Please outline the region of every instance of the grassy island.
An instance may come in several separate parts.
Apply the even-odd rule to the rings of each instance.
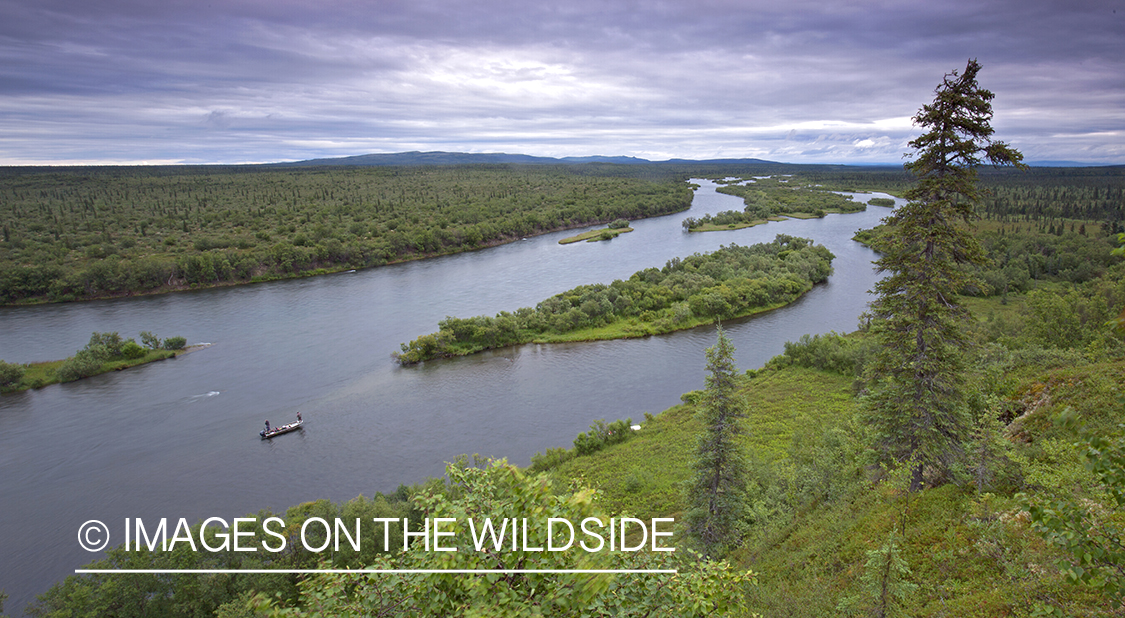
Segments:
[[[145,346],[136,343],[133,339],[123,340],[118,333],[93,333],[89,343],[72,357],[62,360],[17,364],[0,361],[0,393],[16,392],[57,383],[69,382],[112,371],[116,371],[174,357],[204,346],[187,347],[185,337],[172,337],[161,340],[147,331],[140,333]]]
[[[605,228],[590,230],[577,235],[565,238],[560,240],[558,244],[569,244],[581,241],[593,242],[605,240],[611,240],[620,234],[633,231],[633,228],[628,226],[628,221],[623,219],[619,219],[612,222]]]
[[[634,273],[628,280],[581,286],[542,301],[534,308],[524,308],[490,317],[457,318],[449,317],[439,323],[439,331],[403,344],[395,359],[405,365],[436,358],[466,355],[485,350],[525,343],[601,340],[646,336],[686,329],[720,320],[748,316],[789,304],[830,275],[833,256],[826,248],[807,239],[778,234],[773,242],[744,247],[732,244],[713,252],[672,259],[662,269],[650,268]]]

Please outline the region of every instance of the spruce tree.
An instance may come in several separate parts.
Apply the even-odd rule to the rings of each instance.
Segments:
[[[745,405],[736,390],[734,355],[734,347],[719,325],[717,330],[718,338],[716,345],[706,350],[708,375],[705,379],[706,386],[698,413],[705,430],[699,439],[694,464],[694,475],[689,486],[687,521],[688,532],[696,540],[705,557],[716,558],[737,545],[740,537],[740,522],[744,513],[746,467],[738,443],[738,437],[743,433],[742,420],[746,416]]]
[[[963,73],[945,74],[932,104],[925,105],[912,120],[926,132],[908,144],[915,150],[915,158],[904,166],[919,182],[904,194],[909,202],[883,221],[892,229],[877,264],[879,272],[888,274],[874,287],[879,296],[873,304],[873,329],[882,345],[869,367],[872,390],[866,401],[866,415],[874,433],[876,450],[884,462],[901,462],[913,466],[911,492],[921,488],[927,468],[942,474],[960,455],[968,426],[961,395],[962,352],[967,343],[964,328],[967,312],[955,297],[972,279],[966,267],[983,262],[983,252],[965,226],[975,218],[974,206],[978,199],[976,168],[983,162],[1021,166],[1022,155],[1002,142],[990,141],[993,93],[977,85],[978,62],[970,59]]]

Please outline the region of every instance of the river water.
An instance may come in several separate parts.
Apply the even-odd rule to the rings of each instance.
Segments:
[[[712,182],[695,180],[700,186],[690,212],[633,222],[634,231],[607,242],[559,245],[557,241],[578,231],[554,233],[485,250],[350,273],[151,297],[0,309],[0,360],[24,362],[65,358],[84,345],[93,331],[116,331],[133,338],[142,330],[214,344],[176,359],[0,398],[0,589],[11,594],[6,610],[16,616],[32,598],[101,554],[87,553],[75,542],[79,526],[93,518],[109,524],[114,546],[122,541],[125,517],[197,521],[214,515],[228,520],[269,507],[276,510],[319,498],[342,501],[442,474],[443,463],[462,453],[504,457],[521,466],[549,447],[566,446],[595,419],[642,418],[677,404],[682,393],[703,387],[704,349],[715,342],[713,326],[637,340],[522,346],[402,369],[389,356],[401,343],[435,330],[444,316],[466,317],[525,307],[582,283],[609,282],[676,257],[717,249],[721,244],[766,242],[779,233],[813,238],[836,254],[833,276],[788,308],[726,324],[740,368],[756,368],[804,333],[854,330],[876,279],[873,252],[850,239],[855,230],[875,226],[890,210],[871,206],[866,212],[772,223],[736,231],[687,234],[680,228],[684,217],[742,208],[741,199],[716,193]],[[301,410],[306,430],[263,442],[257,434],[266,419],[277,425],[293,420]]]

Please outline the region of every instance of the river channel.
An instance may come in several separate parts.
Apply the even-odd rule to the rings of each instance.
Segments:
[[[683,218],[743,207],[740,198],[715,193],[713,182],[696,180],[700,184],[690,212],[633,222],[634,231],[610,241],[559,245],[557,241],[578,231],[554,233],[480,251],[348,273],[211,290],[114,300],[0,309],[0,360],[25,362],[65,358],[84,345],[93,331],[116,331],[133,338],[142,330],[214,344],[176,359],[0,398],[0,589],[12,595],[4,609],[17,616],[34,597],[101,554],[87,553],[75,542],[79,526],[92,518],[109,524],[114,546],[123,540],[124,518],[231,518],[321,498],[342,501],[442,474],[443,463],[463,453],[502,457],[525,466],[534,452],[569,444],[596,419],[641,418],[677,404],[682,393],[703,387],[705,348],[715,343],[713,326],[637,340],[522,346],[402,369],[390,360],[400,343],[433,331],[444,316],[468,317],[524,307],[583,283],[609,282],[676,257],[717,249],[721,244],[766,242],[779,233],[812,238],[836,254],[830,279],[787,308],[726,324],[740,368],[756,368],[804,333],[854,330],[876,280],[872,251],[849,239],[857,229],[875,226],[890,210],[868,206],[867,212],[779,222],[728,232],[684,233]],[[282,425],[301,411],[307,428],[271,441],[258,439],[264,421]]]

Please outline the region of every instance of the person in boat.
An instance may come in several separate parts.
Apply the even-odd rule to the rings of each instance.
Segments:
[[[270,424],[270,423],[267,419],[265,422],[265,432],[268,433],[271,431]]]
[[[302,417],[300,412],[298,410],[297,415],[297,421],[300,422],[302,421]]]

